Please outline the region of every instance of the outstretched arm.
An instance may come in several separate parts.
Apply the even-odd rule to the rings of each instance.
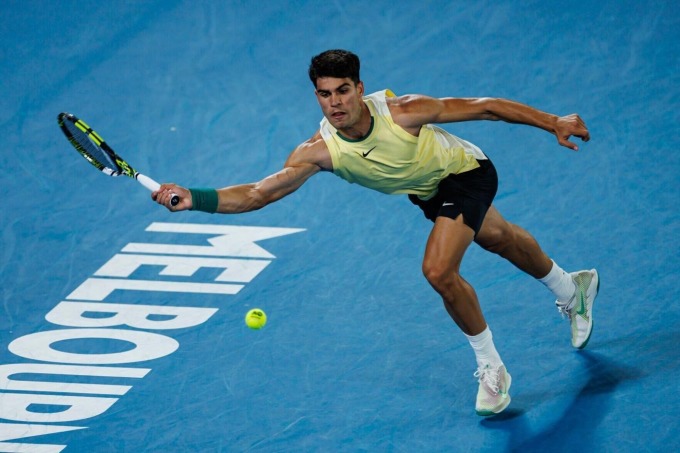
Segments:
[[[309,141],[299,146],[289,157],[285,164],[283,169],[265,178],[258,182],[225,187],[216,190],[217,198],[216,212],[228,214],[247,212],[259,209],[282,198],[298,189],[312,176],[323,169],[323,161],[318,158],[322,156],[326,145],[316,140],[316,136]],[[162,184],[159,190],[152,193],[152,197],[156,202],[165,206],[171,211],[191,210],[197,207],[189,189],[173,184]],[[175,206],[170,205],[170,201],[172,192],[180,197],[180,202]]]
[[[570,136],[580,137],[584,142],[590,139],[589,132],[584,122],[577,114],[573,114],[560,117],[511,100],[496,98],[434,98],[418,95],[409,95],[395,99],[390,106],[394,120],[409,132],[417,132],[422,125],[430,123],[445,123],[478,120],[500,120],[511,123],[525,124],[543,129],[555,135],[559,144],[574,150],[578,149],[577,145],[569,140]]]

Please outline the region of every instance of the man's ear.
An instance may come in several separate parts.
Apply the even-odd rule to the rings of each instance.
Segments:
[[[360,96],[363,96],[364,94],[364,85],[362,81],[359,81],[356,86],[357,86],[357,91]]]

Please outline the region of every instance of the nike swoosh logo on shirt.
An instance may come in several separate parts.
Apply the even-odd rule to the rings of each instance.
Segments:
[[[375,146],[373,147],[367,151],[363,153],[362,152],[363,157],[366,157],[377,147]]]

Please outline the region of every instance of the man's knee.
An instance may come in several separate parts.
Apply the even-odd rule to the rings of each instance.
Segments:
[[[461,277],[456,269],[451,269],[451,267],[433,260],[425,260],[423,263],[422,270],[425,277],[432,287],[440,293],[455,291],[456,287],[461,285]]]

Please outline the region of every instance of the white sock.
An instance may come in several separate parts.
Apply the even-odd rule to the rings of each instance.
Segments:
[[[466,335],[467,338],[474,351],[478,365],[483,368],[484,366],[488,364],[494,367],[502,365],[503,363],[494,345],[492,338],[492,334],[488,326],[487,326],[484,331],[477,335],[473,336]]]
[[[560,302],[568,302],[573,295],[576,289],[573,281],[571,275],[567,273],[553,261],[553,265],[550,272],[545,277],[538,279],[541,282],[549,289],[550,289]]]

